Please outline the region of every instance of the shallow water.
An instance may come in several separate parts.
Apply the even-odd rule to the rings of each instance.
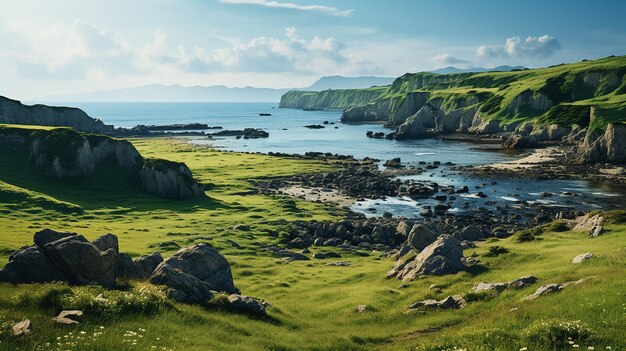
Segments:
[[[197,143],[238,151],[304,153],[309,151],[326,152],[350,155],[358,158],[371,157],[383,160],[400,157],[403,163],[416,165],[421,161],[451,162],[458,165],[473,165],[486,164],[514,159],[517,155],[491,149],[486,146],[463,142],[432,139],[412,140],[401,140],[370,139],[364,135],[368,131],[387,133],[391,131],[377,124],[341,124],[340,119],[341,111],[306,111],[290,109],[277,109],[277,104],[265,103],[70,103],[105,122],[120,127],[130,127],[142,124],[206,123],[210,126],[221,126],[226,129],[260,128],[269,132],[270,138],[243,140],[230,137],[216,139],[198,138]],[[516,200],[539,201],[555,206],[573,206],[583,209],[626,207],[626,189],[612,184],[562,180],[534,181],[511,179],[498,180],[492,185],[493,179],[471,179],[444,166],[417,176],[401,177],[458,186],[468,185],[471,193],[457,197],[452,212],[464,212],[466,201],[470,209],[477,206],[494,207],[493,201],[503,204],[513,204]],[[417,202],[410,199],[395,198],[385,200],[369,200],[353,206],[354,210],[371,215],[378,215],[385,212],[412,217],[419,213],[419,206],[434,203],[434,199]],[[306,129],[304,125],[323,124],[324,120],[334,124],[327,124],[324,129]],[[478,191],[486,193],[488,198],[480,198],[470,195]],[[567,191],[577,193],[575,197],[559,195]],[[553,192],[556,196],[544,197],[542,192]],[[271,113],[272,117],[260,117],[258,113]],[[376,208],[376,214],[370,213],[369,208]]]

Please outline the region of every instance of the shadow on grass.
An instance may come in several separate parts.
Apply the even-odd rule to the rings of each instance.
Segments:
[[[481,265],[473,265],[466,267],[466,269],[465,270],[473,276],[476,276],[487,272],[489,269],[488,267]]]

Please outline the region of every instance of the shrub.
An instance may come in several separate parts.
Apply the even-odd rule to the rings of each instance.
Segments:
[[[496,245],[489,247],[488,252],[483,255],[485,257],[496,257],[502,254],[505,254],[510,252],[509,250],[503,247]]]
[[[529,348],[535,349],[558,349],[571,348],[571,344],[589,340],[593,334],[592,330],[585,324],[578,320],[574,321],[542,320],[535,323],[526,329],[525,333],[528,340]]]

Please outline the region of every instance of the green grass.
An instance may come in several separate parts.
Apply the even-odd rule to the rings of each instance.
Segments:
[[[612,214],[606,235],[591,239],[585,233],[565,231],[557,224],[541,229],[540,240],[517,243],[516,237],[479,243],[478,248],[466,250],[466,255],[476,255],[484,267],[448,276],[420,278],[404,287],[399,280],[383,278],[394,262],[377,254],[360,258],[343,252],[340,260],[352,263],[349,267],[326,266],[327,260],[295,261],[287,265],[259,250],[261,245],[278,243],[286,237],[284,221],[299,219],[319,220],[340,218],[343,214],[336,207],[296,200],[293,207],[289,198],[251,193],[250,179],[323,170],[333,166],[322,162],[272,157],[257,154],[231,153],[193,147],[181,141],[163,138],[131,140],[143,156],[186,163],[200,183],[204,184],[208,199],[185,201],[164,200],[141,192],[134,183],[118,172],[101,169],[97,176],[70,182],[47,179],[18,161],[26,156],[5,149],[0,152],[0,162],[16,166],[0,168],[0,196],[6,196],[0,204],[0,256],[5,262],[11,250],[32,243],[33,232],[45,227],[78,232],[90,238],[109,232],[119,235],[121,250],[137,255],[153,252],[155,244],[172,240],[182,246],[204,241],[212,243],[231,263],[236,286],[245,294],[260,297],[273,303],[268,318],[260,319],[211,307],[182,305],[164,299],[161,291],[142,282],[121,283],[121,290],[108,292],[92,287],[67,287],[53,284],[12,286],[0,283],[0,349],[54,349],[59,341],[63,350],[147,350],[156,345],[157,349],[200,350],[439,350],[454,346],[471,350],[518,350],[525,346],[533,350],[551,349],[543,344],[533,348],[532,340],[559,334],[558,322],[582,321],[591,331],[591,337],[579,343],[582,349],[593,345],[597,351],[611,345],[613,350],[626,348],[623,327],[625,319],[626,217],[622,212]],[[531,273],[541,279],[538,285],[518,291],[506,291],[498,296],[468,295],[476,281],[505,282]],[[463,309],[451,311],[430,311],[423,314],[404,314],[410,304],[426,298],[440,298],[461,293],[473,302]],[[574,280],[594,276],[585,283],[533,301],[520,301],[542,284]],[[86,312],[83,324],[63,328],[54,325],[49,318],[63,308],[81,308]],[[8,327],[23,318],[32,319],[34,335],[23,338],[10,337]],[[580,265],[570,264],[572,257],[591,250],[596,257]],[[82,209],[81,213],[59,211],[57,202]],[[231,227],[242,222],[251,226],[251,231],[233,231]],[[495,246],[509,251],[492,257],[488,255]],[[229,238],[244,246],[240,251],[226,243]],[[365,313],[355,312],[360,303],[368,306]],[[545,319],[553,329],[536,326]],[[431,284],[443,286],[440,290],[429,290]],[[96,297],[103,292],[106,304]]]
[[[327,108],[334,103],[340,108],[361,106],[373,103],[396,102],[395,109],[399,109],[406,96],[412,92],[430,92],[432,101],[443,98],[444,102],[441,106],[447,110],[456,109],[463,100],[461,106],[468,107],[467,101],[472,97],[479,97],[481,118],[500,120],[504,123],[526,121],[548,124],[592,126],[590,128],[604,128],[608,122],[626,122],[626,56],[613,56],[596,60],[588,60],[571,64],[563,64],[545,68],[517,71],[446,74],[440,75],[426,72],[408,73],[396,79],[391,86],[366,89],[352,89],[332,91],[332,97],[328,100],[329,92],[312,92],[292,91],[285,94],[281,100],[281,106],[298,108],[309,107]],[[514,114],[506,108],[523,92],[542,93],[554,103],[554,108],[545,112],[526,109]],[[595,87],[585,83],[585,78],[594,74],[600,75],[599,84]],[[590,122],[589,114],[591,106],[595,108],[595,120]]]

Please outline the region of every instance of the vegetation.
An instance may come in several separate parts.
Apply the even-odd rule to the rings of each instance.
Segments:
[[[427,277],[405,285],[396,279],[385,279],[385,274],[394,264],[392,259],[374,254],[366,258],[342,253],[342,260],[352,264],[347,267],[327,266],[323,260],[297,261],[286,264],[262,251],[260,246],[280,243],[287,239],[287,222],[298,219],[329,220],[344,216],[335,206],[253,193],[249,179],[324,170],[333,166],[328,163],[197,148],[178,140],[157,138],[131,140],[143,156],[186,163],[209,195],[204,199],[172,201],[145,194],[125,174],[101,168],[94,177],[70,182],[42,177],[37,170],[19,163],[23,156],[4,148],[0,152],[0,163],[13,166],[0,168],[0,228],[0,257],[3,264],[13,250],[32,242],[33,232],[45,227],[78,232],[91,239],[108,232],[119,235],[121,249],[135,256],[153,252],[160,243],[166,257],[177,247],[207,241],[223,253],[231,263],[236,286],[244,293],[273,302],[267,318],[259,319],[210,306],[183,305],[164,298],[161,290],[140,281],[120,282],[119,290],[107,291],[92,287],[69,287],[59,284],[19,285],[0,284],[0,348],[27,350],[178,350],[446,350],[560,350],[571,349],[570,341],[584,349],[588,347],[622,349],[626,346],[623,333],[626,251],[623,244],[626,231],[626,213],[614,211],[608,219],[607,234],[593,239],[580,232],[544,230],[540,240],[518,243],[514,237],[481,243],[464,254],[481,258],[481,267],[449,276]],[[441,299],[454,294],[466,295],[469,304],[460,310],[439,310],[418,314],[404,314],[410,304],[428,298]],[[540,284],[521,290],[506,290],[498,295],[470,293],[474,283],[508,281],[530,274],[540,277]],[[575,280],[585,277],[594,277],[584,283],[532,301],[521,301],[540,285]],[[85,312],[83,323],[59,328],[50,320],[60,309],[78,308]],[[10,325],[28,317],[33,323],[33,335],[17,338],[10,335]],[[571,264],[572,257],[591,250],[595,258],[578,265]],[[234,231],[231,227],[245,222],[251,231]],[[226,241],[231,239],[243,246],[238,250]],[[504,249],[509,253],[492,256],[488,253]],[[355,307],[367,304],[366,312],[358,313]],[[441,286],[439,290],[428,289],[433,284]]]
[[[387,101],[396,101],[395,109],[399,108],[404,98],[411,92],[429,92],[432,99],[443,97],[454,100],[459,99],[467,101],[477,96],[482,118],[499,120],[505,123],[513,121],[530,121],[545,124],[552,124],[590,126],[594,128],[603,128],[609,122],[626,122],[626,56],[613,56],[597,60],[585,60],[579,63],[558,65],[546,68],[505,72],[491,72],[446,74],[442,75],[425,72],[404,75],[396,79],[391,86],[366,89],[354,89],[333,91],[332,99],[327,99],[329,92],[312,92],[292,91],[285,94],[281,100],[281,106],[297,108],[309,107],[318,108],[346,108]],[[533,96],[539,94],[547,98],[553,103],[553,107],[547,111],[532,109],[514,109],[516,99],[524,95]],[[592,118],[591,110],[592,106],[595,110]]]

